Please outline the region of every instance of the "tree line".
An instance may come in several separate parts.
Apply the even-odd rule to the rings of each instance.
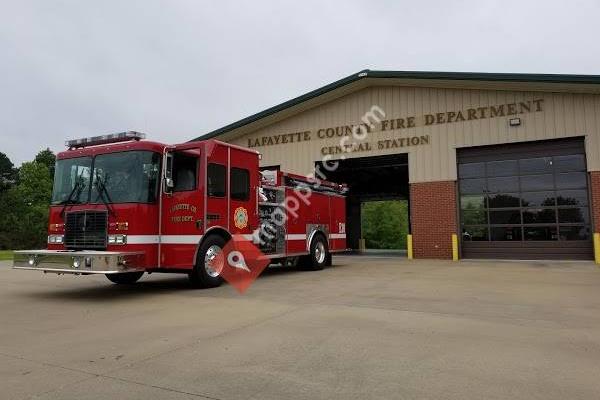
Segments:
[[[51,197],[55,164],[55,154],[48,148],[39,152],[32,161],[25,162],[17,169],[6,154],[0,152],[0,250],[46,248],[48,221],[48,214]]]

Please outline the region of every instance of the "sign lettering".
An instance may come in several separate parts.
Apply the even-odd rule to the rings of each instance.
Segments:
[[[373,127],[368,124],[350,125],[322,128],[317,129],[313,131],[309,130],[251,138],[247,138],[247,146],[251,148],[294,143],[343,137],[352,135],[352,131],[364,128],[368,134],[374,131],[382,132],[414,128],[418,126],[430,126],[460,122],[495,118],[508,117],[516,115],[543,111],[544,98],[525,101],[486,106],[428,114],[420,116],[411,116],[382,120],[377,126]],[[429,143],[429,135],[405,138],[381,140],[375,143],[366,143],[350,145],[356,147],[351,151],[369,151],[375,146],[378,150],[397,147],[404,147]],[[336,154],[328,151],[337,151],[342,146],[329,146],[322,149],[322,154]]]

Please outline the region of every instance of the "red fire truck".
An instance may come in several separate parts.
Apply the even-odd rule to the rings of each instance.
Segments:
[[[331,263],[331,253],[346,250],[345,217],[345,186],[273,170],[260,171],[259,165],[260,154],[253,150],[214,140],[196,141],[172,146],[145,140],[143,134],[131,132],[67,141],[68,150],[58,154],[49,219],[47,250],[17,251],[14,257],[14,268],[57,273],[82,274],[105,274],[110,281],[120,284],[134,283],[146,272],[187,273],[194,284],[203,287],[214,287],[222,283],[220,262],[228,259],[219,255],[231,239],[250,241],[270,263],[296,264],[315,271]]]

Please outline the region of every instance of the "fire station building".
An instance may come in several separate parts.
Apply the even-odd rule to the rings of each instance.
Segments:
[[[594,259],[593,232],[600,232],[600,76],[516,74],[411,72],[365,70],[211,132],[201,138],[213,138],[253,148],[262,153],[262,166],[305,175],[312,174],[349,185],[347,232],[348,246],[359,248],[361,203],[376,199],[408,199],[410,230],[415,258],[452,258],[454,234],[458,240],[460,257],[466,258],[567,259]]]

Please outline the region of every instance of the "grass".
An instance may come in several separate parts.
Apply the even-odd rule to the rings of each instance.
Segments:
[[[0,261],[3,260],[12,260],[13,258],[13,252],[10,250],[0,250]]]

